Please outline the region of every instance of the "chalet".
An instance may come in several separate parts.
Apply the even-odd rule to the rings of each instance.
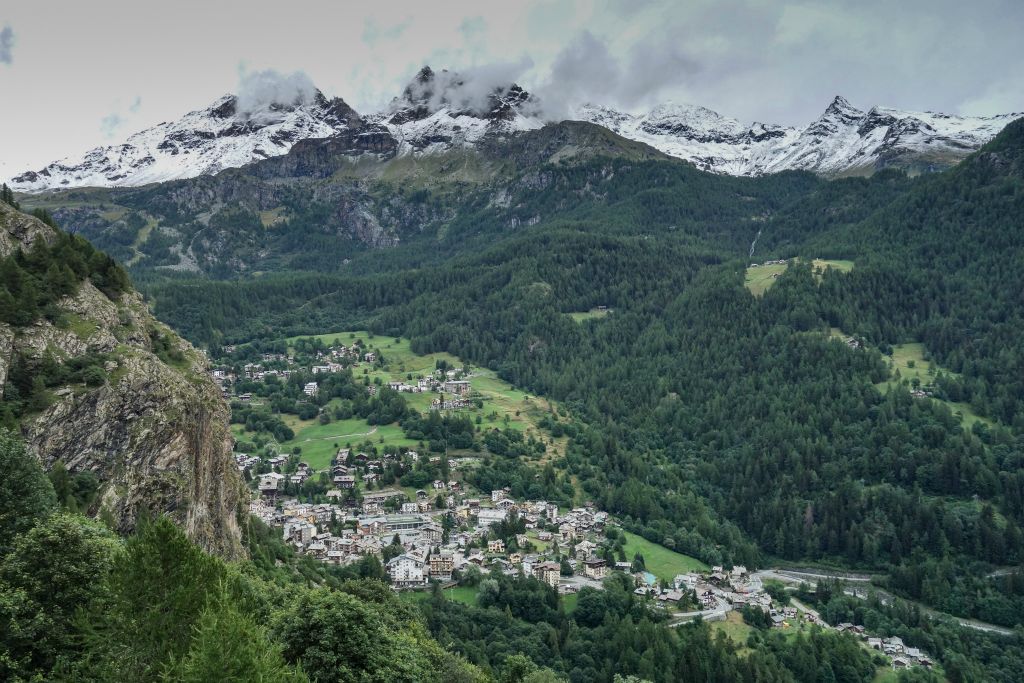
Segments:
[[[556,562],[549,561],[536,564],[533,568],[533,573],[535,577],[553,587],[557,587],[560,576],[560,565]]]
[[[488,551],[492,553],[505,553],[505,545],[503,539],[496,539],[488,541]]]
[[[578,560],[586,560],[592,556],[598,547],[597,544],[587,540],[584,540],[575,545],[575,553]]]
[[[350,489],[354,488],[355,482],[355,477],[352,475],[340,475],[333,477],[333,484],[341,489]]]
[[[377,354],[373,352],[369,352],[363,355],[363,361],[370,363],[376,362],[377,358]]]
[[[281,474],[275,472],[272,472],[261,475],[259,485],[259,490],[261,495],[273,498],[278,494],[280,484],[285,477]]]
[[[599,559],[588,559],[583,562],[584,568],[584,575],[595,580],[600,580],[607,576],[607,568],[605,560]]]

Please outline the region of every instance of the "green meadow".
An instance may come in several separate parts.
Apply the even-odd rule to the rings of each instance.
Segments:
[[[643,557],[647,570],[660,579],[671,582],[676,575],[692,571],[705,571],[710,568],[698,559],[682,554],[650,541],[630,532],[624,532],[626,540],[624,549],[627,559],[631,561],[638,551]]]

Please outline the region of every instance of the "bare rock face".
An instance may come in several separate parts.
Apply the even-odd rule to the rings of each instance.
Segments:
[[[78,384],[52,389],[52,399],[43,411],[22,417],[22,437],[48,470],[59,460],[72,472],[93,471],[103,486],[91,514],[110,514],[121,531],[130,532],[141,514],[170,514],[204,549],[231,559],[243,555],[238,517],[246,493],[231,456],[232,438],[229,429],[229,409],[206,371],[206,357],[153,318],[139,295],[132,292],[113,300],[85,281],[76,294],[58,304],[69,320],[57,325],[44,320],[17,329],[0,323],[0,393],[15,358],[35,359],[46,353],[61,363],[90,352],[108,354],[105,383],[94,387]],[[56,233],[42,222],[0,204],[0,257],[36,239],[52,240]],[[159,342],[160,356],[153,348]]]

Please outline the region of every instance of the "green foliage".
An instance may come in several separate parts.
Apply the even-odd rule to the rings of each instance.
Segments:
[[[313,681],[326,682],[415,680],[419,681],[438,680],[439,673],[431,659],[421,646],[425,638],[413,622],[404,623],[400,616],[381,611],[395,608],[386,602],[375,608],[355,596],[339,592],[309,591],[285,609],[275,622],[274,635],[284,644],[284,656],[288,661],[300,664]]]
[[[23,533],[55,510],[58,502],[53,487],[35,456],[28,452],[23,442],[8,430],[0,429],[0,480],[0,557],[11,546],[18,534]]]
[[[72,514],[55,514],[37,523],[34,527],[18,537],[12,549],[0,563],[0,625],[0,675],[30,678],[33,674],[50,671],[60,660],[72,661],[80,650],[72,620],[78,609],[88,610],[106,599],[106,578],[119,548],[119,543],[105,527]]]
[[[19,203],[15,200],[13,192],[4,182],[0,187],[0,200],[16,209],[20,208]]]
[[[203,612],[198,620],[189,650],[181,660],[173,663],[164,676],[164,680],[185,683],[206,683],[210,681],[224,681],[234,683],[257,681],[264,683],[303,683],[309,680],[300,670],[290,666],[283,659],[280,646],[272,641],[267,630],[233,604],[226,592],[222,592]]]
[[[19,327],[27,325],[44,315],[52,319],[57,315],[54,304],[62,298],[76,292],[80,283],[87,279],[113,300],[131,288],[126,272],[103,252],[98,251],[82,237],[58,231],[51,244],[42,239],[36,240],[29,252],[19,250],[0,260],[0,321]]]
[[[197,548],[166,516],[153,520],[140,520],[138,532],[125,543],[125,552],[115,562],[110,579],[111,599],[87,616],[86,639],[92,658],[84,663],[90,675],[105,680],[109,679],[141,681],[158,680],[167,665],[187,655],[196,624],[227,577],[224,564]]]

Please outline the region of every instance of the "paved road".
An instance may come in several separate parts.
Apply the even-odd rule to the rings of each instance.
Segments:
[[[677,627],[683,624],[693,621],[699,617],[707,621],[715,619],[725,619],[726,613],[732,610],[732,606],[722,598],[716,597],[717,603],[715,607],[709,609],[679,614],[675,616],[674,621],[668,624],[669,627]]]
[[[807,571],[776,568],[758,571],[754,574],[764,579],[776,579],[790,584],[804,582],[813,588],[816,583],[815,579],[839,579],[849,583],[862,584],[870,582],[870,575],[860,575],[830,574],[823,570]],[[923,613],[931,617],[943,617],[951,619],[965,627],[986,632],[1009,636],[1015,634],[1012,629],[974,619],[958,617],[933,609],[915,601],[899,598],[906,602],[916,605]],[[860,599],[867,599],[870,593],[875,593],[884,605],[892,604],[896,596],[876,587],[869,588],[858,585],[844,589],[844,593]]]

